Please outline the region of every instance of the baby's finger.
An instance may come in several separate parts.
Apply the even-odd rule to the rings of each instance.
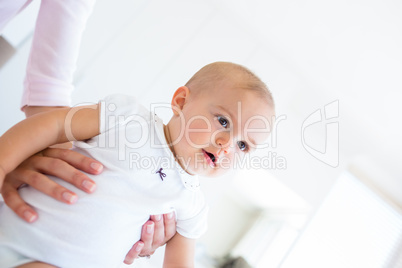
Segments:
[[[164,214],[164,224],[165,238],[165,242],[169,241],[176,233],[176,221],[175,212],[169,212],[171,213]]]
[[[4,182],[2,190],[2,194],[4,201],[8,207],[14,211],[19,217],[28,222],[34,222],[38,217],[37,213],[28,205],[24,202],[24,201],[19,195],[16,188],[13,187],[10,183],[6,182]]]
[[[96,185],[94,181],[90,179],[87,175],[79,171],[62,160],[56,158],[46,157],[40,157],[40,161],[35,162],[35,168],[41,172],[46,174],[55,176],[61,179],[74,185],[78,188],[88,193],[92,193],[96,189]],[[38,180],[39,175],[42,178],[39,174],[32,174],[33,178],[29,181],[26,179],[24,179],[25,183],[33,186],[43,192],[47,189],[45,188],[51,186],[47,182],[50,180],[45,180],[44,184],[47,187],[44,188],[37,188],[41,186],[40,184],[41,180]],[[58,185],[53,182],[53,186]],[[37,182],[34,186],[31,184]],[[57,189],[53,188],[53,190],[58,191]]]
[[[103,165],[99,162],[95,160],[85,156],[77,152],[67,149],[52,148],[48,148],[41,153],[45,156],[60,159],[68,163],[72,166],[78,169],[91,174],[97,174],[101,173],[103,169]]]
[[[144,246],[144,243],[141,241],[137,241],[139,242],[136,242],[127,254],[124,261],[125,264],[132,264],[136,258],[138,258],[140,253]]]
[[[147,255],[151,255],[151,254],[153,251],[152,245],[153,241],[154,233],[154,225],[155,225],[153,221],[149,220],[143,225],[142,230],[141,236],[141,240],[144,244],[143,248],[141,252],[141,256]]]
[[[155,250],[161,246],[165,243],[165,236],[164,223],[162,215],[153,215],[152,214],[151,219],[154,223],[154,234],[153,238],[152,245],[153,250]]]

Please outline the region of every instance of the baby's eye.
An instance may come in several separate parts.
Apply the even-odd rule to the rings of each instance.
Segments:
[[[229,127],[228,126],[228,121],[225,117],[221,116],[218,116],[217,118],[220,124],[225,128]]]
[[[248,149],[248,147],[246,143],[242,141],[238,141],[237,143],[240,150],[243,151],[247,151]]]

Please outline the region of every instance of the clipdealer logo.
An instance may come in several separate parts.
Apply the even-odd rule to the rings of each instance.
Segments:
[[[318,160],[332,167],[337,167],[339,163],[339,101],[337,100],[325,105],[323,109],[318,109],[308,116],[303,122],[301,129],[301,141],[303,146],[305,150]],[[306,143],[306,138],[305,131],[310,127],[319,123],[325,123],[325,144],[324,148],[316,148],[310,144]]]

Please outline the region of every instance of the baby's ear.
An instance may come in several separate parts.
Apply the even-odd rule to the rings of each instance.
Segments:
[[[174,115],[179,115],[179,114],[182,110],[185,104],[189,97],[190,93],[190,92],[188,88],[189,87],[183,86],[177,89],[174,94],[171,103]]]

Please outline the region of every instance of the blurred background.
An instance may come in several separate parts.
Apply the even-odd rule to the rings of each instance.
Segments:
[[[274,95],[278,117],[269,150],[258,152],[262,165],[249,166],[228,176],[216,179],[201,178],[201,183],[211,207],[208,232],[197,244],[197,267],[402,267],[402,129],[401,125],[402,107],[402,2],[394,0],[305,1],[223,0],[152,0],[98,0],[83,37],[74,83],[73,103],[94,102],[113,92],[136,95],[147,108],[153,103],[170,103],[172,93],[204,65],[216,61],[229,61],[245,65],[257,74],[268,86]],[[36,17],[40,2],[36,0],[7,26],[0,39],[0,135],[25,116],[20,110],[23,79]],[[138,260],[133,267],[160,267],[163,250],[159,250],[150,260]],[[158,114],[166,124],[172,114],[167,109]]]

